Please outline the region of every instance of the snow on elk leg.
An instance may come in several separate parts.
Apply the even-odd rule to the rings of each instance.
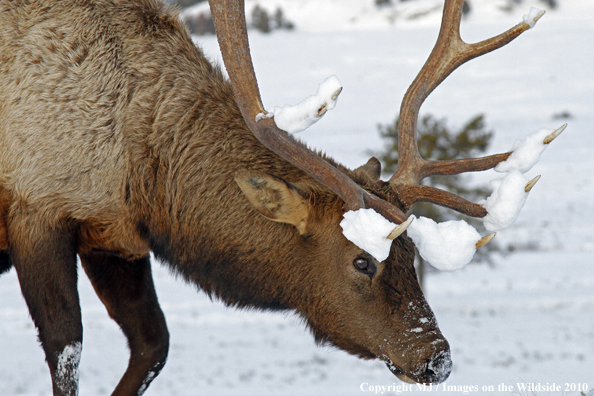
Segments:
[[[74,233],[68,226],[50,225],[43,221],[20,221],[19,216],[13,216],[8,228],[9,239],[15,243],[11,244],[10,258],[16,270],[23,295],[29,308],[30,314],[38,330],[39,339],[45,352],[47,363],[51,373],[54,396],[74,396],[78,394],[78,368],[82,343],[82,328],[80,307],[77,286],[77,265]]]
[[[96,292],[107,309],[108,313],[119,325],[127,338],[130,351],[130,358],[128,368],[111,396],[141,395],[159,373],[164,366],[167,356],[169,344],[169,335],[164,316],[159,305],[154,286],[148,257],[132,261],[128,261],[113,254],[101,252],[93,252],[81,255],[82,266],[90,279]]]

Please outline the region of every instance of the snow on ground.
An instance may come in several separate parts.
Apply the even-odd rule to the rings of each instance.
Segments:
[[[459,391],[431,390],[436,394],[463,395],[465,386],[471,395],[577,395],[579,383],[594,389],[594,162],[594,78],[591,71],[594,60],[594,5],[591,1],[563,0],[558,11],[546,13],[537,26],[506,47],[463,66],[439,87],[421,110],[448,119],[449,125],[459,125],[477,113],[486,113],[488,125],[496,131],[492,152],[508,150],[516,138],[543,128],[556,128],[568,121],[568,129],[549,148],[527,176],[542,175],[515,224],[497,235],[498,244],[516,251],[506,256],[497,256],[494,266],[470,265],[457,272],[429,274],[426,296],[451,347],[454,370],[446,383]],[[317,347],[299,319],[293,316],[227,309],[169,275],[160,265],[154,267],[158,293],[171,333],[171,348],[168,363],[145,395],[366,395],[377,386],[403,386],[380,362],[361,361],[340,351]],[[251,47],[265,105],[296,103],[314,91],[318,83],[334,73],[345,87],[337,107],[299,137],[351,167],[366,163],[367,152],[383,148],[375,125],[394,120],[402,95],[429,52],[438,32],[430,17],[418,27],[407,24],[394,28],[333,30],[329,20],[327,29],[252,36]],[[2,395],[51,395],[51,382],[13,271],[0,279],[0,382]],[[80,283],[85,333],[80,371],[81,396],[109,395],[128,363],[125,340],[108,316],[83,274]],[[463,37],[472,42],[496,34],[522,20],[520,16],[500,14],[490,22],[486,11],[476,10],[476,15],[463,22]],[[522,391],[509,387],[518,382],[562,386],[561,391]],[[201,37],[198,41],[213,58],[219,57],[215,39]],[[485,183],[497,176],[487,171],[473,179]],[[553,119],[563,112],[570,112],[571,119]],[[428,394],[408,389],[401,394]],[[324,6],[339,8],[331,1]]]

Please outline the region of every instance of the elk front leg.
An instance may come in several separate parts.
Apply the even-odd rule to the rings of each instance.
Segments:
[[[9,271],[12,266],[12,265],[8,251],[0,251],[0,275],[4,273],[5,272]]]
[[[8,271],[12,266],[8,252],[9,245],[8,242],[7,230],[3,216],[5,210],[0,203],[0,275],[3,273]]]
[[[82,265],[98,295],[106,307],[109,314],[119,325],[127,338],[130,351],[130,358],[127,370],[111,396],[141,395],[164,366],[168,352],[169,342],[169,335],[164,316],[159,306],[154,286],[148,257],[132,261],[127,261],[111,253],[91,252],[81,255]]]
[[[45,352],[47,363],[51,373],[54,396],[74,396],[78,394],[78,372],[83,332],[77,284],[77,260],[73,232],[66,228],[43,227],[43,222],[19,222],[15,219],[9,227],[9,235],[11,242],[10,257],[2,252],[2,260],[6,261],[10,260],[16,269],[22,292],[27,304],[32,318],[38,330],[39,339]]]

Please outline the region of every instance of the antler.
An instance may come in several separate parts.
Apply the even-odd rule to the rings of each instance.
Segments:
[[[484,217],[487,213],[485,208],[449,192],[420,184],[425,177],[436,175],[452,175],[465,172],[491,169],[508,158],[511,153],[504,153],[481,158],[440,161],[426,161],[419,154],[416,139],[416,126],[420,107],[429,94],[451,73],[465,62],[503,46],[531,27],[529,23],[523,22],[502,34],[476,44],[468,44],[460,39],[460,23],[463,0],[445,0],[442,24],[437,42],[427,61],[405,94],[401,107],[399,127],[399,162],[397,170],[388,182],[406,211],[415,202],[426,201],[450,208],[474,217]],[[210,6],[223,59],[229,75],[235,96],[247,125],[258,140],[271,150],[302,170],[337,194],[344,201],[347,210],[356,210],[364,208],[372,208],[389,220],[397,224],[406,223],[407,217],[403,211],[366,191],[357,184],[352,179],[276,126],[273,117],[261,117],[266,114],[262,104],[248,44],[244,0],[210,0]],[[406,226],[402,224],[397,233],[403,232]],[[534,22],[542,16],[542,12],[534,17]]]
[[[453,175],[466,172],[487,170],[506,160],[511,153],[504,153],[481,158],[440,161],[426,161],[419,155],[416,136],[416,126],[421,105],[432,91],[459,66],[470,60],[499,48],[510,42],[532,26],[528,22],[522,22],[502,34],[475,44],[467,44],[460,38],[460,28],[463,0],[445,0],[442,22],[437,42],[427,61],[405,94],[401,107],[398,133],[399,145],[399,160],[396,172],[388,181],[406,209],[415,202],[426,201],[450,208],[474,217],[484,217],[487,213],[483,207],[446,191],[420,184],[421,180],[431,175]],[[534,17],[534,23],[544,14],[543,10]]]
[[[399,224],[407,220],[407,215],[394,206],[368,193],[357,184],[352,179],[276,126],[273,118],[259,117],[256,122],[257,115],[266,113],[262,105],[248,44],[244,0],[211,0],[210,5],[219,43],[235,96],[247,125],[258,140],[268,148],[289,162],[301,169],[342,198],[348,211],[372,207],[389,220]]]

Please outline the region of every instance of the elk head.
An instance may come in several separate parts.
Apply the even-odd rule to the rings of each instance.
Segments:
[[[414,202],[424,201],[447,207],[473,217],[484,217],[487,213],[483,207],[446,191],[422,185],[421,180],[432,175],[449,175],[490,169],[510,157],[508,153],[473,159],[441,161],[425,161],[419,154],[416,141],[416,125],[420,106],[429,94],[456,68],[467,61],[505,45],[531,26],[524,22],[500,35],[476,44],[467,44],[460,39],[459,30],[463,0],[446,0],[439,37],[431,55],[407,92],[401,105],[399,131],[400,159],[396,173],[386,182],[379,180],[379,162],[373,159],[360,169],[353,171],[344,170],[313,152],[277,127],[272,117],[267,117],[262,105],[249,50],[243,0],[217,0],[210,3],[219,42],[237,102],[247,125],[259,141],[275,153],[305,172],[340,198],[339,216],[333,216],[318,224],[318,233],[338,232],[342,212],[371,207],[391,222],[403,225],[389,235],[393,241],[389,257],[382,263],[344,238],[328,253],[336,262],[349,263],[336,270],[346,272],[347,284],[327,282],[326,286],[339,301],[320,302],[316,312],[301,312],[307,319],[319,341],[327,341],[347,351],[365,358],[380,358],[402,381],[424,383],[440,383],[447,378],[452,368],[449,345],[442,335],[418,284],[413,264],[414,254],[412,242],[401,234],[406,228],[407,212]],[[255,209],[270,219],[295,225],[303,236],[305,229],[304,222],[315,210],[298,187],[277,177],[248,171],[239,172],[236,180]]]

